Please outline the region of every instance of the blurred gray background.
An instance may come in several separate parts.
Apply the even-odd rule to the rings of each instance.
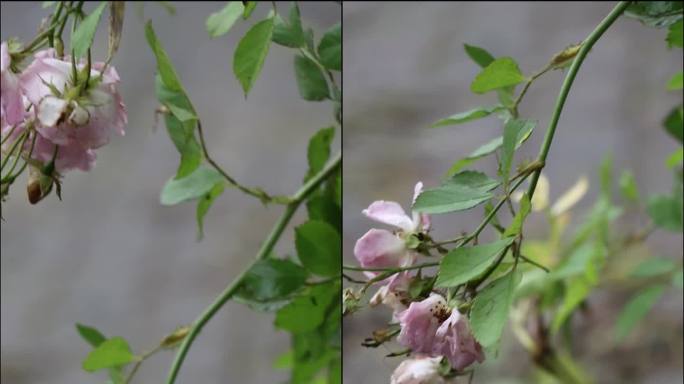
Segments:
[[[155,61],[144,38],[144,23],[135,4],[128,3],[121,47],[113,62],[122,79],[121,91],[128,110],[129,123],[125,137],[113,137],[109,145],[98,150],[97,166],[91,173],[71,172],[64,178],[62,203],[53,195],[36,206],[29,206],[22,180],[16,184],[4,209],[1,231],[2,382],[10,384],[37,383],[63,384],[104,382],[105,374],[89,375],[79,369],[90,347],[75,333],[74,322],[96,326],[108,336],[124,336],[136,352],[153,347],[168,331],[192,321],[250,261],[283,208],[277,206],[263,207],[258,201],[228,188],[205,218],[206,238],[197,244],[194,202],[167,208],[159,204],[159,193],[166,180],[174,175],[180,158],[161,123],[154,131],[154,110],[158,105],[154,92]],[[205,19],[224,6],[225,2],[174,2],[178,14],[171,16],[156,2],[144,4],[144,19],[150,18],[203,122],[210,153],[237,181],[282,195],[295,192],[306,171],[306,149],[309,136],[332,122],[332,104],[301,101],[294,78],[293,50],[273,45],[264,67],[247,100],[232,73],[232,55],[238,41],[255,21],[266,16],[271,3],[260,4],[249,22],[239,21],[227,35],[211,40],[205,30]],[[228,303],[204,330],[192,348],[179,376],[179,383],[270,383],[286,381],[288,373],[270,368],[274,359],[289,349],[289,336],[272,328],[273,315],[254,312],[241,304]],[[43,17],[49,13],[37,2],[1,2],[1,40],[14,36],[29,42]],[[317,38],[329,27],[340,21],[341,5],[329,2],[300,4],[303,21],[315,29]],[[165,378],[174,354],[163,352],[144,363],[135,382],[159,383]],[[102,59],[107,51],[106,19],[96,37],[94,57]],[[293,248],[292,231],[288,229],[276,250],[284,254]],[[279,12],[287,12],[290,3],[278,3]],[[301,223],[304,216],[298,215],[292,223]],[[94,3],[86,3],[86,11],[94,9]]]
[[[360,214],[373,200],[394,200],[409,208],[414,184],[421,179],[428,187],[435,186],[452,163],[501,133],[500,123],[494,118],[438,129],[427,128],[435,120],[481,105],[496,103],[495,95],[474,96],[468,87],[480,68],[463,52],[463,42],[484,47],[495,56],[513,56],[527,75],[543,67],[556,52],[586,37],[615,4],[607,2],[506,2],[378,3],[347,2],[343,4],[344,74],[344,262],[355,263],[352,250],[356,240],[375,224]],[[584,174],[592,181],[588,194],[575,210],[575,218],[591,207],[598,190],[597,167],[605,154],[612,151],[616,170],[632,169],[642,195],[670,192],[672,177],[663,164],[665,157],[676,149],[678,144],[659,127],[662,119],[681,98],[681,93],[664,91],[668,78],[682,68],[682,49],[668,50],[664,41],[667,31],[647,28],[634,19],[620,18],[594,47],[579,72],[564,109],[544,173],[550,177],[552,202]],[[627,298],[628,294],[596,294],[589,300],[596,317],[590,326],[579,330],[580,360],[601,383],[682,383],[682,295],[673,288],[629,339],[618,348],[610,344],[615,317]],[[390,311],[379,309],[356,314],[344,320],[344,381],[351,383],[386,383],[401,358],[384,358],[386,354],[401,347],[366,349],[360,346],[361,340],[388,322]],[[521,105],[520,115],[540,120],[538,128],[516,158],[533,158],[537,153],[564,75],[556,70],[535,81]],[[499,360],[491,359],[475,374],[475,383],[526,383],[531,363],[512,335],[506,333]],[[481,219],[481,208],[453,215],[433,216],[434,237],[441,240],[475,227]],[[682,236],[658,231],[647,242],[653,254],[682,260]],[[543,237],[546,232],[545,223],[532,215],[526,237]],[[633,212],[623,224],[627,228],[641,228],[647,221],[643,213]],[[489,158],[472,166],[495,175],[495,159]]]

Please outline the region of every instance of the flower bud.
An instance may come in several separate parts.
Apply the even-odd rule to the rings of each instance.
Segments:
[[[581,42],[580,44],[571,45],[560,52],[553,57],[550,63],[550,66],[556,69],[561,69],[566,67],[570,65],[582,46]]]
[[[191,329],[191,326],[180,326],[170,334],[165,337],[160,344],[163,348],[168,349],[172,349],[178,346],[185,338],[189,333]]]

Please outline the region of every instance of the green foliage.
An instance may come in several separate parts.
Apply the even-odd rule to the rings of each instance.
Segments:
[[[251,15],[255,9],[257,5],[258,1],[245,1],[247,2],[243,2],[244,6],[243,17],[243,19],[247,20]]]
[[[469,209],[478,205],[490,199],[493,195],[490,191],[495,188],[498,184],[495,180],[487,178],[484,174],[468,171],[456,175],[438,187],[425,190],[417,197],[412,209],[421,212],[434,214],[451,212]]]
[[[617,341],[623,340],[633,329],[637,325],[639,321],[643,319],[653,306],[657,302],[664,292],[665,287],[661,285],[655,285],[644,289],[636,295],[627,303],[618,317],[615,328],[615,337]]]
[[[673,108],[663,122],[663,125],[668,133],[676,139],[682,144],[684,137],[684,110],[681,104],[678,106]]]
[[[290,303],[277,312],[275,320],[275,326],[280,329],[286,330],[295,333],[311,332],[323,324],[330,306],[337,297],[330,294],[337,288],[335,283],[317,285],[309,288],[307,292],[296,298]]]
[[[486,271],[500,254],[509,247],[514,238],[507,238],[492,243],[467,247],[460,247],[452,250],[444,256],[441,262],[437,279],[436,286],[443,287],[453,287],[467,282],[472,279],[477,277]]]
[[[298,88],[300,95],[304,100],[313,101],[319,101],[324,100],[330,97],[328,86],[325,76],[317,64],[305,56],[297,55],[294,62],[295,72]]]
[[[76,326],[78,332],[80,336],[92,346],[97,347],[104,342],[106,338],[100,331],[93,327],[88,326],[77,323]]]
[[[296,2],[293,2],[290,9],[289,15],[289,19],[287,23],[278,15],[275,16],[274,21],[274,28],[272,38],[274,43],[288,47],[295,48],[304,47],[306,44],[306,39],[304,31],[302,27],[300,12]]]
[[[177,179],[173,178],[167,181],[162,190],[160,200],[163,205],[174,205],[185,201],[199,198],[208,193],[210,193],[217,183],[223,182],[223,176],[214,169],[204,166],[200,166],[191,174],[181,179]]]
[[[671,77],[667,84],[667,90],[681,90],[684,86],[684,74],[681,70],[680,72],[676,74]]]
[[[217,12],[211,14],[206,21],[206,28],[209,35],[213,38],[221,36],[227,33],[238,19],[243,15],[244,7],[242,1],[230,1],[224,8]]]
[[[337,23],[325,32],[318,46],[317,51],[322,65],[331,70],[341,71],[342,66],[341,49],[342,45],[341,24]]]
[[[488,348],[496,347],[502,335],[505,324],[507,323],[509,310],[513,301],[515,290],[522,278],[522,273],[518,270],[512,270],[511,272],[503,276],[492,282],[479,292],[472,305],[470,317],[470,322],[473,334],[483,347]]]
[[[329,224],[322,221],[310,220],[295,229],[295,242],[298,256],[304,266],[310,271],[315,274],[323,276],[339,276],[340,271],[341,251],[341,239],[336,229]]]
[[[85,55],[92,45],[95,34],[100,20],[107,3],[108,2],[101,2],[99,6],[83,19],[74,32],[71,39],[71,48],[75,57],[79,58]]]
[[[524,137],[536,127],[536,121],[530,120],[526,120],[510,119],[505,123],[502,147],[501,166],[500,172],[505,182],[508,178],[512,164],[515,151],[521,141],[524,141]]]
[[[659,28],[667,27],[677,22],[682,19],[682,1],[635,1],[626,10],[625,15],[639,20],[643,23],[648,26]]]
[[[515,85],[527,80],[521,72],[515,60],[509,57],[503,57],[493,61],[478,74],[471,85],[471,91],[478,94]]]
[[[524,222],[531,209],[531,204],[528,195],[524,194],[520,202],[520,208],[513,219],[509,227],[507,228],[502,236],[505,237],[516,236],[521,233]]]
[[[635,277],[650,277],[669,273],[673,272],[676,267],[675,262],[669,259],[659,258],[651,258],[646,260],[645,260],[635,267],[630,274],[630,276]]]
[[[503,106],[499,105],[488,107],[479,107],[463,112],[452,115],[446,118],[440,120],[432,124],[431,127],[441,127],[451,125],[461,124],[489,116],[491,114],[505,109]]]
[[[130,347],[126,341],[126,340],[120,337],[114,337],[101,343],[87,356],[82,365],[83,369],[88,372],[94,372],[102,369],[120,366],[135,361],[136,357],[132,353]]]
[[[233,70],[243,89],[246,97],[256,80],[262,68],[269,50],[274,27],[274,22],[272,17],[259,22],[252,26],[239,43],[234,53]]]
[[[630,171],[624,170],[621,175],[619,183],[622,196],[626,199],[631,202],[638,202],[639,198],[638,188],[635,181],[634,176]]]
[[[684,21],[680,19],[679,21],[669,27],[668,35],[666,39],[669,48],[676,47],[683,48],[683,25]]]
[[[491,64],[495,60],[493,56],[489,52],[482,48],[477,46],[472,45],[464,44],[464,48],[469,57],[481,67],[484,68]]]
[[[243,281],[236,298],[256,309],[267,310],[284,306],[289,302],[290,296],[303,286],[308,276],[306,270],[299,265],[289,260],[267,259],[258,262],[249,271]]]
[[[670,231],[682,233],[682,205],[681,194],[678,199],[677,196],[656,195],[650,197],[647,204],[647,211],[656,226]]]
[[[196,217],[198,229],[197,234],[198,241],[202,239],[204,235],[204,226],[203,222],[205,216],[215,200],[222,194],[225,188],[225,184],[222,180],[215,183],[213,187],[201,197],[198,201],[196,212]]]

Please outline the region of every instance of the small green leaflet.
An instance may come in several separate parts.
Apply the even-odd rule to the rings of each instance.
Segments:
[[[277,44],[293,48],[298,48],[306,45],[306,38],[302,27],[299,9],[296,2],[293,2],[290,9],[288,24],[277,14],[275,15],[274,24],[274,28],[272,37],[272,41]]]
[[[77,323],[76,326],[78,332],[80,336],[92,346],[97,347],[105,341],[106,337],[98,330],[93,327],[88,326]]]
[[[493,56],[489,52],[482,48],[477,46],[472,45],[464,44],[464,48],[469,57],[481,67],[485,68],[495,60]]]
[[[637,1],[630,4],[625,13],[626,16],[636,18],[646,25],[652,27],[661,28],[669,26],[677,22],[682,19],[682,1]]]
[[[256,80],[263,66],[264,62],[269,50],[274,26],[273,18],[268,18],[257,23],[253,26],[250,29],[240,41],[234,53],[233,67],[233,71],[243,88],[246,97]]]
[[[635,181],[634,176],[629,170],[624,170],[622,173],[619,181],[620,189],[622,196],[629,201],[634,202],[638,202],[639,198],[638,188]]]
[[[242,1],[230,1],[224,8],[217,12],[211,14],[206,21],[206,28],[209,35],[213,38],[221,36],[227,33],[238,19],[243,15],[244,7]]]
[[[647,204],[647,211],[656,226],[674,232],[681,232],[683,227],[682,208],[680,201],[675,197],[663,195],[656,195],[650,197]]]
[[[341,71],[342,64],[341,53],[341,26],[339,22],[325,32],[318,46],[317,51],[320,58],[320,62],[328,69],[332,70]]]
[[[525,76],[521,73],[517,63],[511,57],[503,57],[493,61],[479,73],[471,84],[471,91],[475,93],[480,94],[490,91],[518,84],[526,80]]]
[[[133,355],[129,346],[125,339],[121,337],[114,337],[103,342],[89,354],[83,362],[82,366],[85,371],[90,372],[94,372],[101,369],[124,365],[136,360],[136,356]]]
[[[300,96],[305,100],[310,101],[321,101],[330,97],[328,86],[325,76],[317,64],[308,58],[300,55],[296,55],[294,63],[295,73]]]
[[[196,217],[198,229],[197,234],[197,238],[199,242],[204,236],[204,226],[203,221],[206,214],[212,205],[215,200],[222,194],[225,188],[225,184],[222,180],[214,184],[210,191],[206,193],[198,200],[196,212]]]
[[[615,328],[615,335],[616,341],[621,341],[628,335],[641,319],[643,319],[653,306],[660,298],[664,292],[665,287],[661,285],[657,285],[646,288],[635,296],[627,303],[618,317]]]
[[[677,47],[682,48],[683,46],[683,20],[680,19],[678,22],[670,26],[666,40],[669,48]]]
[[[471,308],[470,321],[474,337],[481,343],[483,347],[488,348],[495,346],[499,341],[508,318],[509,309],[513,301],[515,290],[522,278],[522,273],[518,270],[512,270],[511,272],[487,285],[476,297]]]
[[[243,19],[247,20],[251,15],[255,9],[257,5],[257,1],[246,1],[244,5],[243,18]]]
[[[483,145],[466,157],[455,162],[447,172],[447,175],[452,175],[479,159],[493,153],[503,145],[503,136],[499,136]],[[530,136],[535,126],[534,124],[526,124],[523,129],[518,132],[518,141],[516,149],[520,147]]]
[[[322,276],[334,277],[339,275],[340,271],[341,251],[341,240],[337,230],[327,223],[322,221],[311,220],[295,228],[295,243],[299,259],[306,268],[313,273]]]
[[[560,328],[565,322],[579,304],[581,304],[589,294],[594,285],[586,276],[580,276],[575,278],[568,283],[566,287],[565,297],[561,306],[554,317],[551,327],[553,333],[557,333]]]
[[[157,60],[157,70],[165,87],[172,91],[182,91],[182,86],[178,76],[167,54],[161,45],[155,34],[151,21],[146,24],[145,32],[146,38]]]
[[[309,141],[307,152],[307,156],[309,168],[304,181],[307,181],[322,169],[328,161],[330,154],[330,146],[335,134],[335,127],[328,127],[320,130],[313,135]]]
[[[413,209],[420,212],[433,214],[450,212],[464,210],[471,208],[490,199],[494,195],[488,191],[492,191],[499,183],[482,175],[474,178],[472,173],[463,173],[468,176],[459,173],[439,187],[425,190],[418,196],[413,206]],[[477,180],[478,184],[472,184],[473,180]],[[483,176],[487,180],[482,180]]]
[[[513,161],[515,151],[522,137],[533,130],[536,126],[536,121],[532,120],[527,120],[509,119],[505,125],[502,147],[501,166],[502,179],[507,181]]]
[[[290,303],[278,311],[276,315],[275,322],[275,327],[295,333],[300,333],[312,331],[318,327],[324,322],[326,313],[328,306],[339,296],[330,294],[333,284],[321,284],[313,287],[305,294],[296,298]]]
[[[650,277],[670,273],[675,269],[677,265],[673,260],[662,258],[650,258],[642,262],[635,267],[630,274],[630,276],[635,277]]]
[[[493,113],[497,112],[506,108],[500,105],[497,105],[489,107],[479,107],[463,112],[452,115],[446,118],[440,120],[434,123],[429,127],[433,128],[440,127],[465,123],[471,121],[486,117]]]
[[[666,131],[681,143],[683,142],[684,136],[684,110],[681,104],[678,106],[673,108],[663,122],[663,126],[665,127]]]
[[[456,248],[452,250],[444,256],[441,262],[437,279],[436,286],[441,287],[453,287],[467,282],[472,279],[477,277],[487,270],[497,257],[502,252],[513,242],[514,238],[508,238],[491,243],[467,247]]]
[[[525,192],[520,202],[520,209],[516,214],[509,227],[505,231],[502,237],[506,237],[517,236],[521,232],[524,221],[527,216],[530,212],[531,208],[531,204],[528,196]]]
[[[666,167],[671,169],[682,163],[684,160],[684,149],[681,147],[668,156],[665,163]]]
[[[108,2],[101,2],[99,6],[91,13],[83,19],[74,32],[71,39],[71,48],[76,58],[83,57],[91,46],[101,17]]]
[[[303,286],[308,276],[307,270],[289,260],[271,259],[266,259],[258,262],[249,270],[237,294],[244,300],[253,301],[262,303],[267,302],[286,299],[291,294]]]
[[[681,90],[684,86],[684,73],[680,71],[680,72],[676,74],[671,77],[667,84],[667,90],[673,91],[676,90]]]
[[[200,166],[191,174],[181,179],[169,179],[162,189],[160,201],[163,205],[174,205],[189,200],[199,198],[212,190],[216,184],[223,181],[223,177],[219,172],[212,168],[205,166]]]

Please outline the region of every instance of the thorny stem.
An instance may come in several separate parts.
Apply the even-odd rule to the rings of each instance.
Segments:
[[[167,378],[167,384],[174,384],[181,366],[194,340],[208,322],[237,291],[250,269],[258,262],[267,258],[294,214],[302,202],[324,182],[340,167],[342,154],[338,153],[324,168],[302,186],[290,199],[280,219],[276,222],[267,238],[258,252],[253,262],[239,274],[194,322],[190,331],[180,346]]]
[[[620,1],[613,9],[599,24],[584,41],[576,57],[573,61],[569,69],[561,88],[543,143],[538,156],[538,161],[545,163],[563,107],[577,73],[589,51],[603,34],[617,19],[622,14],[629,4],[627,1]],[[528,190],[528,195],[531,200],[533,196],[542,169],[538,169],[532,176]]]

